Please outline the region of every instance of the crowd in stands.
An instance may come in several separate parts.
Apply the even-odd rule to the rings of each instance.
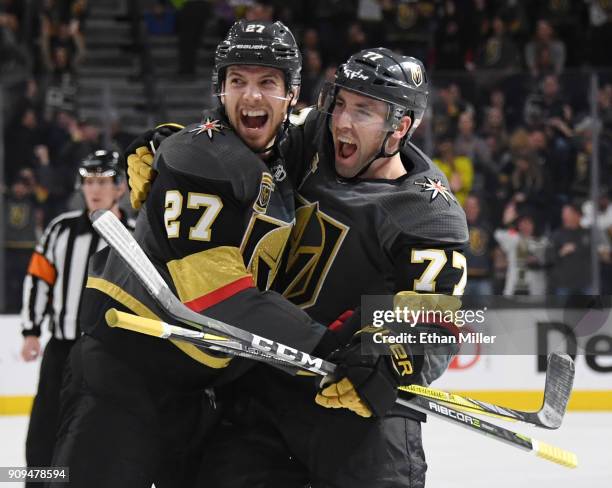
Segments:
[[[593,292],[590,251],[593,237],[601,269],[601,291],[611,294],[612,196],[608,185],[612,180],[612,58],[608,51],[612,41],[612,3],[600,0],[553,1],[473,0],[261,0],[141,0],[142,18],[148,36],[176,36],[178,49],[178,76],[194,77],[201,37],[219,39],[236,18],[284,21],[297,34],[304,60],[300,106],[313,104],[323,83],[332,78],[337,65],[353,53],[368,46],[385,46],[425,60],[431,89],[429,112],[413,139],[427,150],[447,176],[451,188],[466,211],[470,232],[468,293],[527,294]],[[93,2],[82,0],[0,0],[0,79],[4,87],[4,176],[7,267],[7,283],[17,282],[42,227],[73,204],[76,164],[105,141],[121,151],[130,137],[104,136],[100,120],[80,118],[76,97],[79,65],[87,55],[86,21]],[[599,201],[589,202],[593,154],[599,155]],[[597,71],[598,88],[591,102],[591,70]],[[597,105],[598,119],[591,118],[592,102]],[[596,213],[598,232],[590,232]],[[593,133],[599,134],[597,147],[593,147]]]

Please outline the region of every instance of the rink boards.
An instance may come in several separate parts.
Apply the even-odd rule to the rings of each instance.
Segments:
[[[460,392],[479,399],[520,409],[537,409],[541,402],[545,375],[542,369],[543,363],[538,364],[538,358],[532,355],[510,355],[488,354],[484,348],[473,347],[464,351],[453,362],[449,371],[434,384],[437,388]],[[23,338],[20,332],[19,316],[11,315],[0,316],[0,415],[23,415],[29,413],[33,396],[36,390],[40,360],[25,364],[20,355]],[[612,355],[587,356],[579,354],[576,359],[576,375],[573,392],[569,405],[569,411],[612,410]],[[537,334],[539,310],[531,309],[510,312],[516,323],[526,324],[531,323],[535,338]],[[601,337],[597,349],[603,351],[612,349],[612,338],[600,333]],[[565,347],[563,343],[556,341],[557,347]]]

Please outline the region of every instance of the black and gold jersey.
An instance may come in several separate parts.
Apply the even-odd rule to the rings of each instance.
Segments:
[[[310,352],[324,330],[299,309],[268,289],[275,277],[294,221],[294,195],[280,158],[272,158],[266,163],[256,156],[231,129],[219,111],[205,112],[202,124],[189,126],[164,141],[156,153],[154,164],[158,172],[146,203],[138,218],[135,237],[182,302],[192,309],[251,332]],[[124,357],[148,371],[156,371],[174,381],[201,384],[202,376],[206,378],[228,365],[229,360],[183,343],[171,343],[108,328],[104,322],[104,311],[113,306],[144,316],[168,319],[112,250],[95,256],[92,262],[85,296],[89,303],[81,317],[83,330],[110,345]]]
[[[292,232],[285,265],[277,289],[321,323],[330,323],[344,311],[355,309],[360,303],[360,296],[370,294],[389,294],[405,290],[420,292],[461,295],[466,282],[467,270],[463,250],[468,238],[465,214],[450,190],[446,176],[411,142],[400,151],[407,174],[395,180],[373,179],[344,180],[335,174],[333,143],[325,116],[313,110],[308,114],[303,125],[293,128],[284,152],[296,176],[297,193],[296,224]]]

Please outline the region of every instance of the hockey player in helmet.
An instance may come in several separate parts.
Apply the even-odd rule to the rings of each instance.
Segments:
[[[398,154],[401,148],[410,138],[421,122],[427,105],[428,91],[428,82],[423,64],[418,59],[396,54],[384,47],[362,51],[352,56],[337,70],[334,82],[327,84],[319,97],[318,110],[330,113],[330,128],[334,142],[336,171],[343,178],[367,177],[376,174],[393,180],[402,170]]]
[[[119,167],[119,157],[118,153],[104,150],[98,150],[91,154],[83,160],[78,170],[79,176],[78,185],[82,190],[87,209],[90,213],[100,209],[114,210],[118,214],[117,208],[118,202],[124,192],[122,172]]]
[[[181,300],[194,310],[307,352],[315,347],[326,330],[275,292],[266,291],[275,276],[294,220],[294,197],[289,180],[284,177],[284,162],[278,147],[290,108],[297,98],[301,60],[292,33],[280,22],[254,22],[238,21],[217,49],[214,85],[221,104],[216,109],[204,111],[202,120],[167,137],[156,149],[154,161],[152,151],[143,146],[137,152],[141,166],[131,164],[128,173],[131,185],[149,194],[136,226],[135,237]],[[217,413],[203,397],[205,388],[238,377],[250,364],[183,344],[155,340],[107,327],[104,314],[111,307],[141,315],[170,320],[111,249],[93,257],[79,318],[84,334],[75,346],[54,461],[56,465],[69,466],[72,486],[192,486],[206,427],[212,425]],[[158,175],[152,185],[148,180],[151,170],[143,160],[153,164]]]
[[[231,125],[250,148],[257,152],[267,152],[284,132],[288,126],[291,109],[297,102],[299,94],[301,66],[301,55],[294,38],[289,29],[280,22],[262,23],[240,21],[233,25],[226,38],[218,45],[215,55],[215,66],[213,72],[213,86]]]
[[[393,294],[405,291],[425,308],[429,302],[416,293],[462,294],[467,271],[462,249],[468,236],[465,217],[441,171],[409,140],[422,118],[427,104],[427,77],[419,60],[378,48],[360,51],[338,70],[335,82],[321,94],[319,109],[300,114],[300,124],[291,128],[282,148],[298,190],[295,226],[286,259],[273,287],[321,323],[330,324],[340,336],[360,326],[359,310],[343,323],[334,320],[359,307],[362,294]],[[390,354],[361,355],[361,341],[369,335],[362,333],[330,359],[340,364],[338,377],[331,379],[317,394],[317,403],[334,411],[315,406],[311,382],[290,377],[261,366],[240,380],[249,414],[234,417],[235,426],[223,432],[205,455],[209,482],[219,487],[255,486],[268,481],[274,486],[407,487],[423,487],[426,465],[421,443],[420,414],[408,415],[393,408],[397,386],[413,383],[428,384],[443,373],[453,353],[453,347],[422,351],[403,344],[402,353],[411,363],[410,370],[395,364]],[[435,324],[415,324],[415,330],[437,328]],[[450,296],[444,306],[458,306]]]
[[[320,323],[327,324],[341,337],[361,326],[359,306],[363,295],[392,295],[414,309],[453,310],[460,305],[455,297],[423,294],[462,295],[467,273],[463,249],[468,237],[465,216],[441,171],[410,140],[426,109],[428,91],[426,73],[420,61],[379,47],[358,52],[337,70],[335,81],[322,92],[317,109],[300,115],[301,123],[291,128],[283,149],[297,185],[296,221],[285,263],[274,287]],[[312,386],[304,379],[288,377],[262,365],[239,380],[247,392],[248,415],[235,417],[235,428],[225,433],[224,445],[231,446],[232,462],[223,462],[228,453],[213,443],[207,461],[216,466],[212,480],[217,487],[256,486],[263,476],[275,482],[271,486],[309,486],[415,488],[424,486],[426,464],[421,442],[420,415],[394,408],[398,385],[429,384],[444,372],[456,348],[452,345],[380,344],[365,355],[362,348],[371,348],[375,329],[365,328],[327,359],[339,364],[336,375],[321,384],[314,404]],[[416,323],[409,330],[444,335],[453,333],[452,324]]]

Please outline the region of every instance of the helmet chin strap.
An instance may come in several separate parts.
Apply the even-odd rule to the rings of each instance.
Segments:
[[[387,158],[395,156],[400,150],[401,144],[398,147],[398,149],[391,153],[386,153],[386,146],[389,138],[394,131],[390,131],[386,133],[386,134],[380,147],[378,151],[362,169],[358,173],[351,177],[344,177],[340,175],[336,172],[337,176],[344,181],[349,182],[353,182],[355,181],[366,172],[367,172],[371,165],[378,159],[383,158]],[[335,164],[334,167],[335,170]]]

